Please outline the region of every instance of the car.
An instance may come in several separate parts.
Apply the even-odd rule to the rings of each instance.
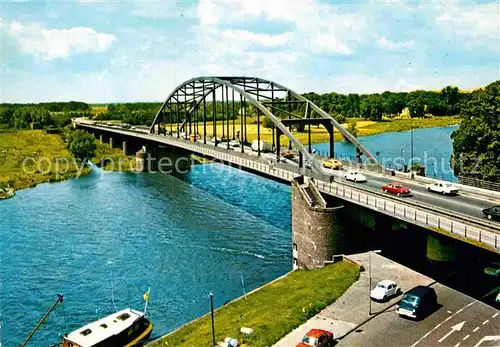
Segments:
[[[303,337],[302,341],[295,347],[307,347],[311,346],[318,347],[332,347],[334,344],[334,337],[333,333],[325,330],[319,329],[312,329]]]
[[[339,160],[331,158],[329,159],[325,159],[323,162],[323,167],[332,169],[337,170],[341,169],[342,168],[342,164]]]
[[[455,186],[449,183],[437,182],[427,185],[428,192],[429,191],[439,193],[444,195],[448,194],[449,195],[457,195],[459,191],[459,189]]]
[[[236,140],[233,140],[229,141],[229,146],[234,148],[239,147],[240,147],[241,143],[240,145],[240,141]]]
[[[500,205],[496,205],[498,206],[494,206],[487,208],[483,209],[482,212],[485,216],[486,218],[490,220],[494,219],[496,220],[500,220]]]
[[[377,301],[386,301],[395,296],[398,296],[402,292],[400,287],[392,280],[384,280],[380,281],[370,293],[370,298]]]
[[[382,191],[386,193],[389,193],[394,194],[398,196],[408,196],[412,193],[411,192],[408,188],[404,187],[401,183],[393,182],[391,182],[381,187]]]
[[[499,304],[500,304],[500,290],[497,294],[496,299],[495,297],[495,302]]]
[[[288,159],[293,159],[295,155],[293,151],[291,150],[284,150],[281,152],[281,156]]]
[[[494,262],[490,264],[484,270],[484,274],[496,277],[500,277],[500,263],[498,262]]]
[[[365,182],[367,181],[366,177],[356,170],[350,170],[345,174],[344,178],[347,180],[349,180],[355,182]]]
[[[406,292],[396,306],[396,311],[400,316],[404,316],[418,319],[431,312],[437,305],[437,295],[434,289],[430,287],[419,285]]]

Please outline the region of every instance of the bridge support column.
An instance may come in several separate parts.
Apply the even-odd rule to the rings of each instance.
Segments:
[[[127,143],[128,142],[124,141],[122,143],[122,150],[124,155],[127,155]]]
[[[111,137],[110,136],[109,141],[110,148],[113,148],[113,138]]]
[[[299,181],[292,181],[292,229],[293,251],[293,268],[314,268],[324,266],[325,261],[331,261],[334,254],[342,253],[345,241],[345,232],[343,226],[338,219],[338,215],[343,207],[326,207],[326,204],[321,203],[322,198],[313,184],[304,184]],[[308,198],[308,194],[313,197]]]
[[[457,257],[457,253],[454,245],[451,238],[435,233],[430,232],[427,236],[427,244],[426,255],[427,259],[433,262],[438,263],[443,263],[455,261]]]
[[[103,143],[103,137],[102,133],[99,137],[100,144],[102,145]]]

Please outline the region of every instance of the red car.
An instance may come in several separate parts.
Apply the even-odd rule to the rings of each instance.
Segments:
[[[407,196],[411,193],[409,189],[405,187],[400,183],[395,182],[391,182],[387,184],[381,187],[381,188],[384,192],[394,194],[398,196]]]
[[[300,343],[295,347],[308,347],[312,346],[317,347],[332,347],[334,344],[334,337],[333,333],[325,330],[317,329],[312,329],[305,335]]]

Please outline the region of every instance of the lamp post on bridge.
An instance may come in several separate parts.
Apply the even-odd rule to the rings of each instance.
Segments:
[[[377,253],[377,254],[381,253],[381,250],[372,250],[368,252],[369,260],[369,289],[368,293],[369,307],[369,315],[373,314],[372,313],[371,300],[370,294],[372,287],[371,267],[371,253]]]

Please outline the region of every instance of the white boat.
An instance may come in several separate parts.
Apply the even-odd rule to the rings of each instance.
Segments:
[[[110,346],[133,346],[147,339],[151,334],[153,326],[151,322],[145,318],[145,313],[132,309],[128,308],[88,324],[72,332],[63,338],[62,347],[77,347]]]

